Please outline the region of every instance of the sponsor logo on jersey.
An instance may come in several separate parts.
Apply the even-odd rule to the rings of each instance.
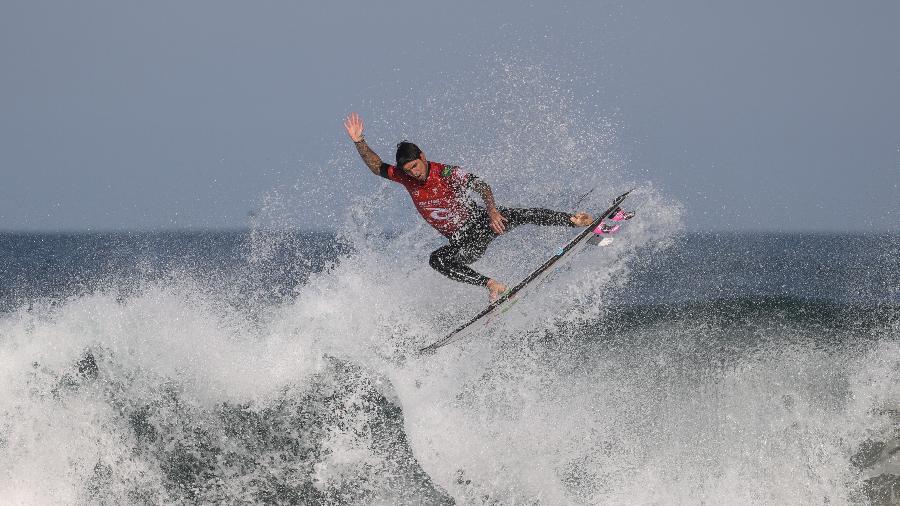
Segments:
[[[437,221],[446,221],[450,218],[451,212],[448,208],[426,207],[425,210],[429,212],[430,218]]]

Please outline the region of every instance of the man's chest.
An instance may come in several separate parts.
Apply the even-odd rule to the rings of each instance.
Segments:
[[[428,184],[412,188],[408,188],[411,197],[417,204],[426,205],[431,205],[436,204],[450,200],[457,200],[457,195],[450,186],[439,180],[432,184]]]

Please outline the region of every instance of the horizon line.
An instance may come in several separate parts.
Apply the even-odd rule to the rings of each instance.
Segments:
[[[93,229],[89,228],[73,229],[0,229],[0,235],[92,235],[115,234],[163,234],[167,233],[184,234],[215,233],[247,233],[257,230],[299,233],[316,233],[337,234],[341,230],[329,228],[279,227],[210,227],[206,228],[192,227],[158,228],[113,228]],[[747,228],[739,229],[712,228],[686,228],[675,235],[696,234],[796,234],[825,235],[900,235],[900,229],[893,230],[885,229],[862,230],[856,229],[818,229],[814,228],[806,229]],[[402,232],[398,229],[394,230],[386,229],[381,232],[392,234]]]

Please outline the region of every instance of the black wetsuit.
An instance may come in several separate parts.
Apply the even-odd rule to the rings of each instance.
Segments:
[[[485,208],[479,206],[467,196],[467,192],[478,178],[474,174],[470,174],[455,166],[428,161],[428,169],[424,180],[415,179],[392,165],[383,162],[378,175],[402,185],[408,191],[417,210],[424,220],[450,240],[450,244],[435,250],[430,257],[430,266],[451,279],[484,287],[489,279],[467,266],[482,257],[490,242],[497,236],[491,228],[488,214]],[[510,230],[519,225],[526,224],[557,226],[575,226],[570,222],[571,214],[538,208],[508,208],[498,207],[498,211],[507,219],[506,230]]]
[[[460,230],[449,236],[450,243],[432,252],[429,262],[432,267],[442,274],[454,280],[484,287],[490,279],[467,266],[480,259],[489,244],[497,235],[491,228],[488,213],[484,208],[477,207],[473,214]],[[507,219],[505,226],[506,232],[522,224],[530,224],[548,226],[575,226],[570,220],[572,214],[540,208],[510,208],[498,207],[498,211]]]

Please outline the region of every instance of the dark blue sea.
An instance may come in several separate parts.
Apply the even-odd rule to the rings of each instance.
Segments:
[[[704,233],[658,230],[634,220],[608,246],[584,248],[500,318],[466,338],[425,357],[415,353],[473,315],[486,303],[486,291],[446,280],[427,267],[428,252],[442,242],[422,227],[401,234],[315,233],[265,229],[227,232],[0,234],[0,504],[900,504],[900,236],[893,234]],[[522,228],[497,241],[475,267],[509,281],[525,276],[572,233]]]

